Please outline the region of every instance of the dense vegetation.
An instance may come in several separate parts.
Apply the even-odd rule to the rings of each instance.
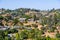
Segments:
[[[10,9],[7,9],[8,10],[2,8],[1,10],[3,11],[0,13],[0,26],[4,26],[4,24],[2,23],[2,20],[6,21],[6,23],[5,26],[9,26],[8,23],[12,21],[12,24],[11,25],[13,25],[13,26],[18,26],[21,27],[21,28],[18,29],[7,29],[7,30],[0,30],[0,40],[60,40],[60,34],[57,28],[59,26],[60,27],[60,9],[52,9],[52,10],[36,10],[36,9],[30,9],[30,8],[19,8],[20,9],[10,10]],[[44,35],[46,31],[47,32],[48,31],[50,33],[50,32],[55,32],[55,30],[57,30],[56,32],[55,38],[52,38],[48,36],[46,37],[46,35]],[[32,25],[24,25],[23,23],[25,22],[25,23],[28,23],[28,19],[34,19],[33,22],[36,22],[36,24],[32,24]],[[20,20],[18,20],[19,18],[26,18],[24,22],[20,22]],[[44,27],[41,27],[41,30],[38,29],[38,26],[37,23],[38,23]],[[30,11],[34,13],[31,13],[31,14],[27,15],[25,13],[29,12]],[[16,34],[14,36],[10,37],[8,34]],[[10,15],[7,16],[1,16],[7,14],[7,13],[10,14]],[[32,27],[34,27],[34,29],[27,29]],[[36,21],[39,20],[39,22]],[[34,12],[36,12],[35,14]],[[46,12],[46,14],[44,14]],[[43,12],[43,13],[42,13]],[[33,15],[33,16],[32,16]],[[37,16],[38,15],[38,16]],[[22,26],[22,27],[21,26]],[[43,35],[44,35],[44,36]]]

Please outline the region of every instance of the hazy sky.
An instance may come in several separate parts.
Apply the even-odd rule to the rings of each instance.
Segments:
[[[59,8],[60,8],[60,0],[0,0],[0,8],[12,9],[21,8],[30,8],[41,9],[45,10],[46,9]]]

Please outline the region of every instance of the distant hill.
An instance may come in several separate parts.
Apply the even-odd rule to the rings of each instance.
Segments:
[[[17,15],[22,15],[28,12],[28,15],[30,13],[34,14],[34,13],[38,15],[41,14],[45,16],[52,14],[52,11],[54,13],[56,11],[60,12],[60,9],[54,9],[54,8],[50,10],[40,10],[36,9],[24,8],[20,8],[12,10],[8,9],[6,9],[2,8],[1,10],[0,8],[0,11],[2,14],[9,13],[13,15],[19,16]]]

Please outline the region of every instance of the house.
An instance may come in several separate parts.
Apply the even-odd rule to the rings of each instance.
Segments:
[[[27,20],[29,21],[27,22],[33,22],[35,20],[32,18]]]
[[[25,22],[26,18],[19,18],[20,22]]]
[[[1,15],[2,11],[0,8],[0,13]]]
[[[8,37],[12,37],[12,34],[8,34]]]
[[[17,29],[21,28],[19,27],[21,26],[15,26],[12,28]]]
[[[11,34],[13,33],[9,34],[8,33],[8,37],[15,37],[16,35],[16,33]]]
[[[33,28],[29,27],[24,26],[23,28],[29,30],[33,30],[31,29]]]
[[[35,21],[39,23],[40,21],[41,20],[37,20]]]
[[[55,27],[59,30],[60,30],[60,26]]]
[[[0,25],[0,30],[7,30],[8,28],[9,27],[1,26]]]
[[[56,27],[59,33],[60,33],[60,26],[58,26]]]
[[[10,28],[10,26],[3,26],[6,28]]]

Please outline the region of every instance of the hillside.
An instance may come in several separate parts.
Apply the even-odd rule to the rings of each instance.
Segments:
[[[41,10],[26,8],[20,8],[12,10],[8,9],[6,9],[2,8],[1,10],[0,8],[0,32],[1,32],[0,35],[1,36],[0,39],[3,40],[3,39],[6,40],[6,39],[9,40],[25,40],[23,39],[30,40],[60,40],[60,9],[54,9],[54,8],[50,10]],[[2,30],[3,31],[1,31],[1,30]],[[4,35],[3,36],[3,34],[4,34]]]

